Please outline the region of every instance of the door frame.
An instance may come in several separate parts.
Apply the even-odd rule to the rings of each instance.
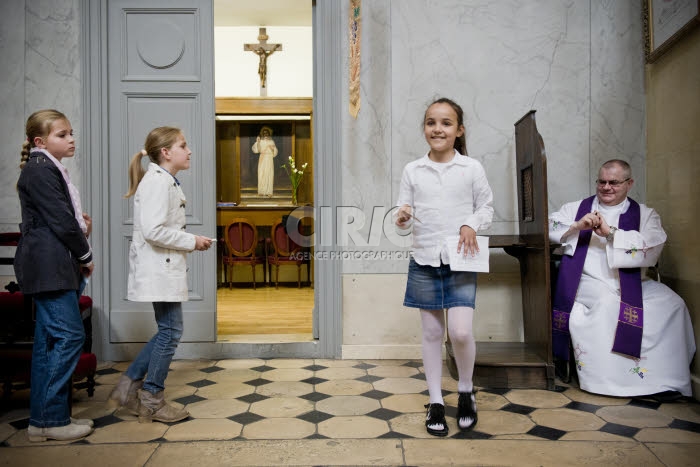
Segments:
[[[93,277],[90,292],[93,302],[93,335],[96,353],[101,360],[127,360],[135,357],[144,343],[109,343],[110,303],[108,254],[110,242],[108,223],[110,218],[108,192],[110,176],[105,158],[108,153],[110,129],[109,121],[102,116],[108,115],[107,62],[107,13],[109,0],[80,0],[81,16],[82,128],[81,145],[88,156],[81,158],[80,165],[83,181],[86,209],[92,213],[94,229],[91,240],[98,266]],[[315,204],[333,213],[341,204],[342,196],[341,173],[341,149],[342,81],[342,2],[335,0],[315,0],[313,7],[314,89],[314,194]],[[180,343],[175,358],[340,358],[342,342],[342,305],[341,266],[336,241],[329,246],[317,246],[316,251],[325,252],[328,260],[319,261],[315,268],[315,315],[318,320],[318,339],[310,342],[259,344],[213,342]],[[336,216],[332,215],[325,219],[317,219],[316,230],[317,238],[336,238]]]

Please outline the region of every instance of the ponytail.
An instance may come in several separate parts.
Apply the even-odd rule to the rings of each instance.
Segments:
[[[30,144],[29,142],[25,140],[22,145],[21,156],[20,169],[23,169],[27,162],[29,158],[30,150]]]
[[[128,198],[135,194],[139,184],[142,179],[146,173],[141,163],[141,158],[147,155],[145,149],[133,155],[129,167],[129,188],[128,192],[123,197]]]

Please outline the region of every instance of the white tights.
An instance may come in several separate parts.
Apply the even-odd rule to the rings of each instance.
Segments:
[[[421,310],[423,363],[429,394],[430,403],[444,404],[441,387],[442,371],[442,348],[445,335],[445,323],[443,310]],[[472,327],[474,309],[470,307],[453,307],[448,310],[448,330],[459,375],[458,392],[470,392],[473,388],[472,380],[474,368],[476,350]]]

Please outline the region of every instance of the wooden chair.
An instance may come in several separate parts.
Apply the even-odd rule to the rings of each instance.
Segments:
[[[256,225],[251,221],[245,218],[234,218],[225,228],[224,233],[224,237],[227,249],[223,257],[223,261],[226,272],[229,277],[228,284],[231,289],[232,276],[230,278],[231,268],[236,265],[250,265],[253,276],[253,288],[256,289],[255,269],[257,265],[263,265],[264,277],[266,276],[266,265],[265,258],[257,255],[258,239],[258,233]]]
[[[304,261],[301,257],[302,247],[294,242],[289,236],[286,230],[286,226],[281,218],[276,220],[271,229],[271,237],[272,251],[267,253],[267,262],[270,267],[270,275],[272,275],[272,266],[275,266],[275,287],[278,288],[279,276],[279,267],[287,265],[292,265],[297,267],[298,279],[298,287],[301,288],[301,267]]]

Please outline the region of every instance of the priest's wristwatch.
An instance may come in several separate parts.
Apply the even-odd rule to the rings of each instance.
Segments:
[[[611,226],[610,226],[608,235],[606,236],[606,240],[609,242],[613,241],[615,234],[618,229],[617,227]]]

